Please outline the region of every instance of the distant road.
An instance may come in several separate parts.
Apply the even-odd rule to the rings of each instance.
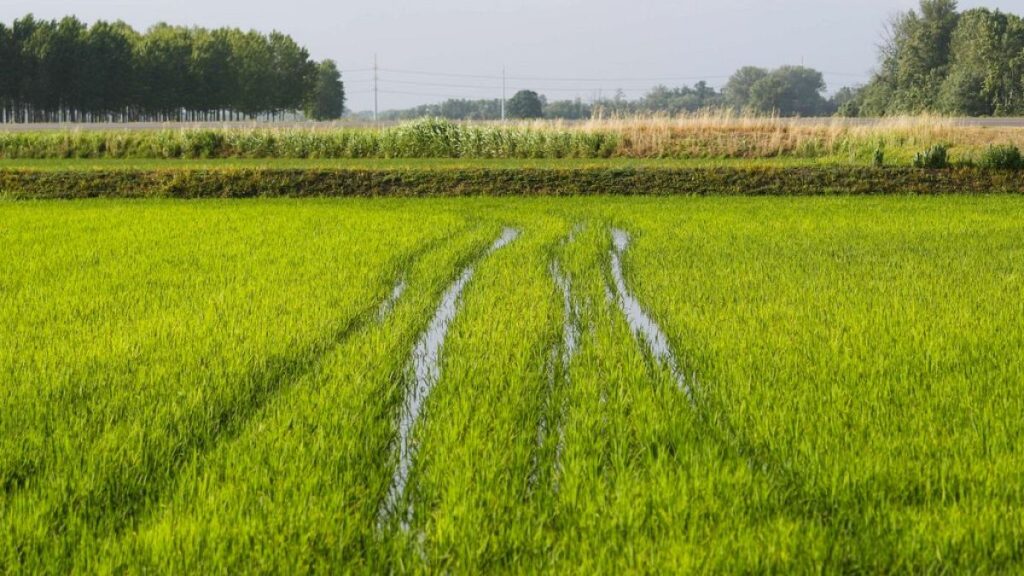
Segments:
[[[0,132],[47,132],[76,130],[83,131],[101,131],[108,130],[141,131],[164,129],[212,129],[217,128],[240,129],[279,129],[302,128],[316,130],[325,130],[341,128],[366,128],[375,126],[372,122],[357,120],[330,122],[206,122],[159,123],[155,122],[131,123],[73,123],[53,124],[49,123],[27,124],[0,124]],[[956,119],[942,119],[965,127],[1020,128],[1024,128],[1024,118],[960,118]],[[871,126],[889,121],[889,119],[869,118],[844,118],[826,117],[824,118],[795,118],[782,120],[799,124],[827,123],[854,126]],[[400,122],[379,122],[379,126],[392,126]],[[567,121],[568,124],[583,123],[587,121]]]

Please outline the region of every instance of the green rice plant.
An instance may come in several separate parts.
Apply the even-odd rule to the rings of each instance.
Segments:
[[[483,226],[430,245],[406,261],[397,274],[404,289],[391,306],[327,353],[315,367],[270,401],[252,422],[202,460],[190,463],[168,494],[165,504],[129,535],[112,534],[97,545],[113,565],[123,562],[155,571],[174,565],[184,572],[248,572],[255,563],[275,572],[292,572],[299,566],[328,571],[338,566],[385,571],[398,567],[403,558],[391,556],[395,549],[381,543],[378,513],[392,473],[387,455],[392,447],[393,423],[404,393],[403,377],[410,349],[456,271],[476,258],[495,233],[494,226]],[[253,535],[275,533],[275,545],[253,545]],[[238,552],[210,557],[205,551],[213,548]],[[278,514],[283,509],[293,510],[291,515]]]
[[[265,205],[238,210],[224,206],[151,204],[135,206],[79,206],[54,222],[48,209],[29,205],[2,210],[3,229],[36,229],[38,234],[9,242],[1,264],[7,285],[0,308],[4,329],[0,362],[6,375],[0,414],[0,485],[5,486],[0,561],[8,571],[65,572],[76,566],[97,539],[124,531],[150,512],[152,503],[168,496],[184,467],[235,436],[273,400],[375,312],[373,305],[391,290],[403,264],[422,244],[448,236],[462,226],[459,218],[442,214],[380,219],[377,207],[327,212],[313,205],[281,211]],[[88,249],[81,249],[81,233],[89,237]],[[15,265],[22,257],[34,264],[27,267]],[[81,290],[67,291],[68,282],[81,285]],[[295,252],[302,244],[318,249]]]
[[[1024,276],[1024,199],[1018,196],[940,197],[695,198],[655,197],[0,202],[0,546],[0,571],[7,573],[653,573],[1020,572],[1024,498],[1020,482],[1024,363]],[[439,341],[433,382],[412,431],[407,524],[383,513],[399,462],[400,417],[417,381],[417,346],[450,287],[472,267]],[[486,248],[505,226],[521,231],[516,241],[495,252]],[[665,339],[654,344],[637,329],[638,309]],[[628,233],[628,245],[616,245],[612,229]],[[481,133],[458,142],[488,142],[494,135]],[[548,152],[577,144],[545,141]]]
[[[1024,366],[1014,352],[1024,341],[1019,322],[1021,280],[1012,272],[1023,259],[1024,227],[1006,224],[1021,217],[1024,205],[1012,198],[889,199],[711,200],[682,213],[625,217],[641,234],[636,244],[634,274],[639,297],[660,320],[678,352],[699,377],[711,417],[707,423],[736,451],[756,459],[760,473],[789,495],[794,518],[819,519],[828,533],[817,567],[827,572],[854,565],[873,573],[898,565],[909,571],[1016,571],[1022,560],[1013,543],[1022,536],[1019,521],[1024,515],[1019,486],[1011,480],[1024,461],[1013,446],[1022,424],[1013,416],[1024,404],[1024,394],[1016,385]],[[790,238],[782,247],[773,239]]]

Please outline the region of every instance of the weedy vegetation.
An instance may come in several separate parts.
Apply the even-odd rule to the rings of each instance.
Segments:
[[[864,121],[841,119],[799,119],[740,115],[729,112],[704,112],[674,117],[616,117],[577,122],[553,121],[527,121],[504,123],[458,123],[437,119],[426,119],[380,128],[259,128],[123,130],[32,132],[0,132],[0,159],[396,159],[425,158],[498,159],[607,158],[655,159],[798,159],[867,166],[874,162],[876,149],[884,149],[892,165],[910,165],[917,151],[940,144],[949,146],[953,159],[973,158],[994,144],[1024,146],[1024,130],[964,125],[953,119],[923,116]]]

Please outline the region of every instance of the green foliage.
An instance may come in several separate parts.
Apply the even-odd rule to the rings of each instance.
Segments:
[[[158,24],[141,35],[123,22],[96,22],[89,27],[72,17],[47,22],[27,16],[0,30],[0,115],[8,120],[60,122],[170,120],[219,120],[244,115],[274,114],[301,109],[313,91],[317,70],[307,51],[289,37],[275,32],[268,35],[225,28],[214,30]]]
[[[997,145],[989,148],[982,156],[979,165],[984,168],[1002,170],[1019,170],[1024,169],[1024,159],[1019,148],[1013,145]]]
[[[579,98],[572,100],[561,100],[548,102],[544,109],[544,117],[550,119],[581,120],[590,119],[593,114],[593,105],[584,102]]]
[[[862,100],[862,96],[863,88],[857,88],[843,87],[834,95],[830,99],[828,104],[830,109],[835,111],[836,115],[847,118],[855,118],[861,116]]]
[[[948,156],[948,147],[940,144],[931,147],[924,151],[917,153],[913,160],[913,167],[920,169],[932,169],[932,170],[949,168],[950,164]]]
[[[763,114],[773,114],[783,116],[816,116],[830,114],[829,103],[823,96],[826,85],[822,74],[818,71],[800,66],[784,66],[772,71],[751,67],[742,68],[730,79],[724,90],[727,102],[737,109],[748,110]]]
[[[319,64],[314,88],[309,95],[305,111],[307,117],[317,120],[334,120],[339,118],[343,115],[345,107],[345,95],[344,86],[341,79],[341,74],[333,60],[325,60]]]
[[[883,148],[877,148],[874,152],[872,161],[872,165],[877,168],[884,167],[885,163],[885,152]]]
[[[1024,113],[1024,23],[1020,16],[980,8],[958,13],[955,0],[922,0],[920,9],[900,16],[890,25],[889,38],[882,48],[880,69],[859,100],[864,113],[880,115],[932,112],[971,116],[1009,116]]]
[[[737,109],[742,110],[749,108],[751,105],[751,93],[755,85],[763,80],[769,75],[769,71],[758,67],[748,66],[739,69],[730,78],[723,90],[726,101],[729,105]]]
[[[508,100],[506,107],[507,117],[515,119],[535,119],[543,117],[543,110],[544,102],[536,92],[528,90],[521,90]]]

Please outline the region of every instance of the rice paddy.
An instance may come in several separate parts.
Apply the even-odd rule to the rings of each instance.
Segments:
[[[293,573],[1016,572],[1024,568],[1024,419],[1024,198],[1013,196],[782,198],[525,198],[0,202],[0,556],[0,573]]]

